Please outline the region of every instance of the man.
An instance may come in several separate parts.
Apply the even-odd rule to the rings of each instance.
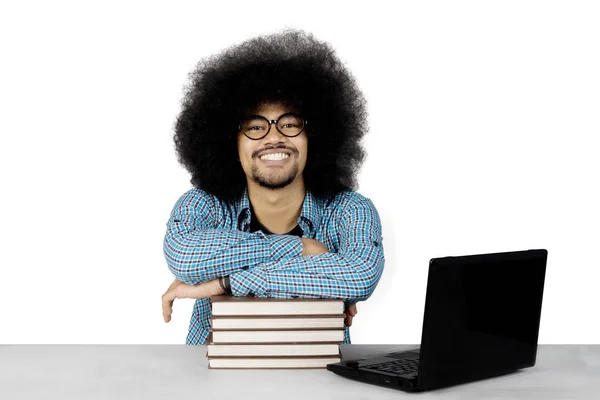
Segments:
[[[368,299],[382,275],[384,263],[380,218],[371,201],[352,190],[356,185],[356,174],[365,156],[360,141],[367,129],[365,101],[354,80],[329,46],[300,31],[287,31],[279,34],[252,39],[201,62],[193,73],[175,129],[175,142],[180,161],[191,173],[194,187],[177,201],[167,225],[164,250],[168,265],[176,279],[162,297],[164,321],[170,322],[174,298],[192,298],[196,299],[186,344],[204,344],[209,332],[211,311],[210,296],[222,294],[285,298],[341,298],[346,300],[346,326],[350,326],[356,311],[356,302]],[[346,327],[345,343],[350,343],[349,331]]]

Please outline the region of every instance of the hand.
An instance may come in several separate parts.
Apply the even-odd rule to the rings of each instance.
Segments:
[[[346,310],[345,326],[349,327],[352,325],[352,321],[353,317],[357,314],[357,309],[356,304],[352,304],[347,307]]]
[[[318,241],[314,239],[306,238],[301,238],[303,246],[302,256],[322,254],[328,252],[327,248],[323,243]]]
[[[162,303],[163,317],[165,322],[169,322],[171,319],[172,309],[173,303],[175,298],[192,298],[197,299],[209,297],[215,295],[225,294],[219,283],[218,279],[216,279],[196,285],[188,285],[176,279],[169,287],[162,297]]]

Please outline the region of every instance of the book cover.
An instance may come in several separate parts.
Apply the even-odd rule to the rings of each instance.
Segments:
[[[344,301],[340,299],[315,299],[301,298],[289,299],[229,296],[211,296],[212,310],[212,316],[253,316],[276,315],[301,316],[316,315],[338,315],[344,313]]]
[[[320,369],[325,368],[328,364],[340,362],[342,357],[339,356],[335,357],[293,357],[253,358],[221,358],[209,359],[209,368],[212,369]]]
[[[301,343],[279,344],[219,344],[209,343],[207,347],[207,357],[211,358],[224,357],[284,357],[319,356],[323,357],[328,356],[335,356],[339,355],[339,343]]]
[[[225,343],[232,344],[236,343],[240,344],[263,343],[295,343],[318,342],[343,342],[345,330],[341,329],[338,330],[300,330],[278,331],[212,331],[212,341],[214,344]]]
[[[271,316],[214,316],[211,320],[211,325],[213,330],[278,330],[313,329],[342,329],[346,326],[344,324],[345,314],[338,315],[306,316],[281,316],[277,315]]]

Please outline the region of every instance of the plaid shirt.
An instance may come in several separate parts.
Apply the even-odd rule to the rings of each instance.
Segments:
[[[266,235],[261,231],[250,233],[251,214],[247,190],[236,204],[228,205],[200,189],[191,189],[178,200],[167,223],[167,230],[164,241],[164,253],[169,268],[178,280],[192,285],[229,275],[233,295],[281,298],[343,298],[347,305],[367,299],[373,292],[383,272],[384,258],[380,218],[372,202],[358,193],[349,191],[340,193],[331,202],[316,198],[307,190],[298,222],[306,237],[325,243],[329,253],[302,257],[303,246],[300,237],[291,235]],[[211,304],[209,298],[196,300],[189,328],[186,344],[204,344],[210,330]],[[344,343],[350,343],[349,329],[346,328]]]

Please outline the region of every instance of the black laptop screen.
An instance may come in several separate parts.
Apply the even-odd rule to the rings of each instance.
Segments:
[[[547,253],[543,250],[436,259],[430,264],[421,351],[422,368],[419,373],[420,377],[443,385],[445,381],[466,381],[530,366],[535,363]],[[426,360],[436,360],[429,364]]]

